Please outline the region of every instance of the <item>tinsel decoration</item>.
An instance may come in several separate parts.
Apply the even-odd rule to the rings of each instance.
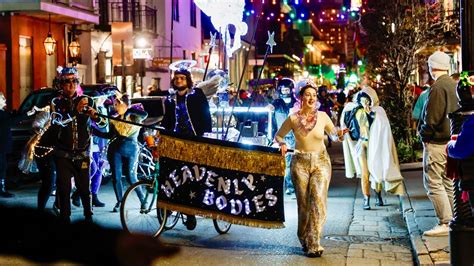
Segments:
[[[274,229],[285,228],[283,222],[275,221],[265,221],[245,218],[223,213],[221,212],[206,210],[199,209],[167,202],[163,200],[159,200],[158,203],[159,208],[165,208],[184,213],[192,215],[198,215],[203,217],[225,221],[234,224],[255,227],[270,229]]]
[[[222,146],[198,142],[171,137],[162,134],[157,148],[160,155],[169,158],[215,167],[238,171],[275,176],[284,176],[285,166],[285,162],[284,157],[279,154],[272,153],[253,150],[248,150]]]

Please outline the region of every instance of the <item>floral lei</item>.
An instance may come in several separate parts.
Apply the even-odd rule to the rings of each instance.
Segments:
[[[303,136],[307,136],[307,135],[315,126],[317,122],[317,111],[315,110],[306,115],[301,112],[301,110],[299,110],[299,111],[295,113],[297,119],[296,123],[297,131],[303,135]]]

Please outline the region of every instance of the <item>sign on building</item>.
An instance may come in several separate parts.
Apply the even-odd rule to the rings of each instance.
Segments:
[[[133,59],[151,59],[153,56],[153,52],[152,48],[134,48],[133,51]]]

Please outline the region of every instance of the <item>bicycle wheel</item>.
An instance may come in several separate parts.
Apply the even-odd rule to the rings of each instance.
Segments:
[[[160,210],[158,213],[158,220],[162,223],[164,219],[165,214],[166,212],[166,220],[164,225],[164,229],[167,230],[169,230],[173,228],[178,222],[181,214],[180,213],[180,212],[168,210],[169,211],[166,211],[162,209],[160,209]]]
[[[158,219],[158,213],[161,211],[157,209],[157,193],[155,193],[154,181],[143,180],[134,184],[128,188],[124,195],[120,211],[120,216],[122,225],[125,230],[131,233],[139,233],[157,237],[163,230],[166,223],[166,216],[161,219]],[[166,212],[166,208],[162,211]]]
[[[229,231],[232,224],[221,220],[213,219],[213,223],[216,230],[219,234],[225,234]]]

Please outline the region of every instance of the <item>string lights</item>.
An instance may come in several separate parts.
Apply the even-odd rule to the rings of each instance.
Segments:
[[[360,7],[356,4],[352,3],[350,7],[343,6],[339,9],[324,9],[320,10],[321,6],[310,0],[280,0],[264,1],[250,0],[247,4],[244,13],[244,19],[248,17],[254,16],[258,13],[254,10],[258,9],[263,10],[258,14],[265,20],[271,22],[282,22],[290,24],[295,23],[300,24],[304,22],[314,23],[312,22],[325,23],[346,23],[350,20],[356,20],[361,13],[365,13],[366,9],[362,7],[367,2],[357,1],[355,2],[361,2]],[[315,13],[317,11],[320,13]]]

